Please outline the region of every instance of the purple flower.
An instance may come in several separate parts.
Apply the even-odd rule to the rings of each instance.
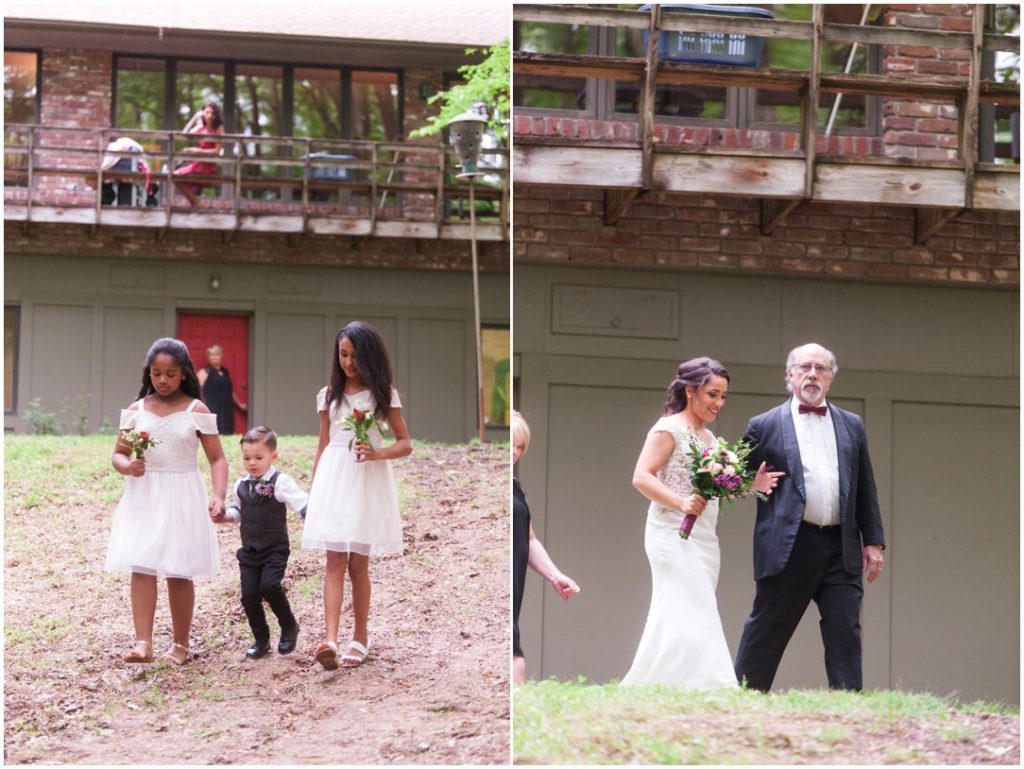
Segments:
[[[715,485],[729,492],[733,492],[739,489],[742,484],[742,478],[738,475],[727,475],[723,474],[715,477],[713,481]]]
[[[273,484],[261,482],[256,484],[255,490],[258,495],[268,497],[272,497],[275,492],[275,488]]]

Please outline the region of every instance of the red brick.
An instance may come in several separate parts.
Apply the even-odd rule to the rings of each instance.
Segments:
[[[738,256],[723,254],[708,254],[704,253],[699,255],[698,264],[703,267],[734,268],[738,266]]]
[[[923,119],[918,121],[917,127],[919,131],[939,133],[956,133],[958,126],[956,121],[943,119]]]
[[[572,249],[569,259],[571,261],[600,262],[610,262],[612,259],[611,249],[599,247],[580,247]]]
[[[724,240],[721,245],[722,251],[729,253],[750,255],[751,254],[758,254],[762,253],[762,247],[761,243],[755,240]]]
[[[699,234],[699,224],[695,222],[665,221],[660,221],[658,224],[658,231],[678,235],[695,236]]]
[[[997,254],[983,254],[978,261],[979,267],[1019,270],[1019,255]]]
[[[951,30],[965,32],[971,32],[973,23],[972,19],[967,17],[945,17],[939,20],[939,29],[944,30]]]
[[[617,263],[640,264],[654,264],[654,251],[650,249],[626,248],[616,248],[612,253],[612,261]]]
[[[920,60],[918,63],[918,72],[922,74],[935,75],[959,75],[959,67],[957,63],[952,61],[934,60]]]
[[[992,269],[992,278],[994,283],[1012,285],[1019,285],[1020,281],[1020,277],[1019,270],[1011,270]]]
[[[688,252],[657,252],[655,259],[655,263],[661,266],[678,267],[693,267],[697,265],[698,258],[696,254]]]
[[[706,252],[719,250],[720,245],[718,240],[713,238],[702,238],[682,237],[678,240],[680,249],[694,251],[702,251]]]
[[[947,281],[949,278],[949,271],[947,267],[909,266],[909,277],[912,279],[918,279],[942,281]]]

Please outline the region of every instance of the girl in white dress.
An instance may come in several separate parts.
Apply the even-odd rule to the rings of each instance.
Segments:
[[[185,344],[175,338],[158,339],[146,355],[140,399],[121,412],[118,438],[112,457],[113,467],[128,479],[113,522],[106,560],[106,570],[131,572],[131,598],[136,644],[123,660],[134,663],[153,661],[153,628],[157,597],[157,577],[166,577],[174,640],[163,657],[181,666],[189,657],[189,637],[194,605],[193,577],[216,574],[219,561],[215,531],[208,515],[223,512],[228,469],[216,425],[216,417],[199,399],[199,383]],[[137,459],[124,438],[129,431],[146,432],[156,443]],[[196,460],[200,442],[210,464],[214,499],[209,500]]]
[[[736,688],[737,679],[722,627],[715,593],[719,574],[720,552],[716,529],[719,503],[695,494],[690,483],[687,455],[691,439],[711,446],[715,439],[705,425],[715,420],[725,403],[730,376],[722,364],[709,358],[698,358],[683,362],[669,388],[663,416],[650,431],[634,471],[633,486],[650,499],[645,535],[645,548],[652,571],[652,597],[648,618],[631,668],[622,681],[623,685],[662,683],[691,689]],[[770,494],[782,472],[767,473],[762,463],[755,478],[754,490]],[[678,531],[686,514],[698,516],[689,539],[680,538]]]
[[[371,586],[368,568],[370,556],[402,553],[403,543],[396,487],[390,461],[411,454],[412,448],[387,351],[376,329],[366,322],[354,321],[339,331],[333,351],[331,383],[317,394],[320,431],[301,546],[327,552],[323,590],[327,639],[316,649],[315,658],[328,671],[339,667],[337,644],[346,571],[351,581],[354,618],[353,637],[339,663],[346,668],[363,664],[369,653],[368,622]],[[370,442],[357,441],[352,431],[342,422],[356,410],[373,414],[378,423],[371,428]],[[382,447],[383,427],[390,430],[396,442]]]

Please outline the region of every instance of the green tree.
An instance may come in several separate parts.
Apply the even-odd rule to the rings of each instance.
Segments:
[[[510,113],[510,42],[507,38],[483,52],[487,57],[478,64],[467,64],[458,69],[464,81],[445,91],[440,91],[428,100],[429,105],[439,101],[442,105],[438,115],[428,118],[428,124],[409,135],[414,138],[440,134],[451,119],[471,109],[475,102],[483,102],[488,109],[489,127],[503,144],[507,138],[507,123]],[[467,48],[466,55],[473,55],[479,51]]]

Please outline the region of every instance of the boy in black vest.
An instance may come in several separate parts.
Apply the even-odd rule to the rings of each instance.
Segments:
[[[275,433],[265,426],[257,426],[246,432],[240,440],[244,464],[248,474],[239,479],[233,487],[235,503],[214,520],[220,522],[226,519],[240,523],[242,547],[236,552],[240,567],[241,601],[254,636],[254,643],[245,651],[248,658],[257,659],[265,655],[270,647],[270,631],[262,604],[265,599],[278,620],[281,631],[278,652],[286,655],[295,649],[299,628],[282,586],[290,550],[286,518],[286,504],[305,518],[308,495],[299,488],[291,477],[276,470],[272,463],[278,455],[276,450],[277,440]]]

